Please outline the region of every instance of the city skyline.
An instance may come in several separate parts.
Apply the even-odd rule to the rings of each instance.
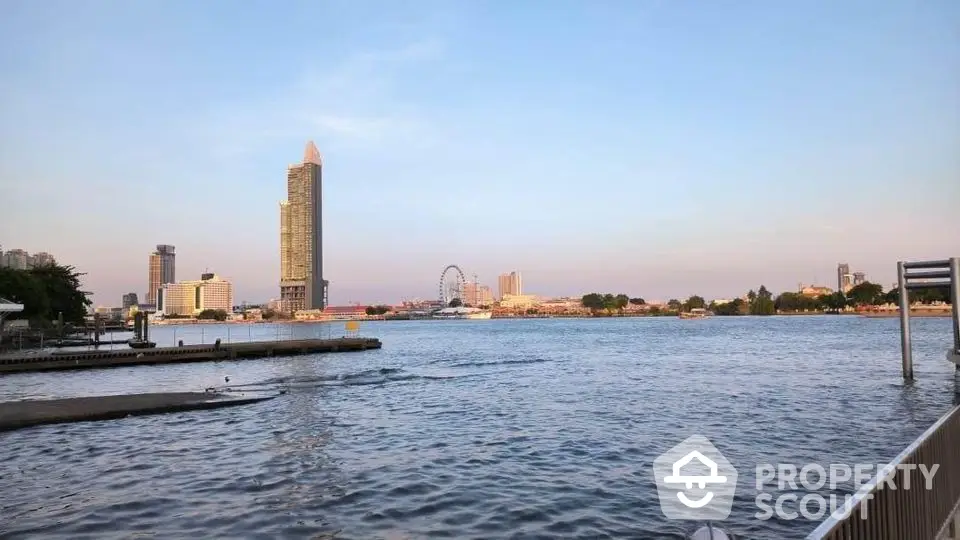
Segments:
[[[960,19],[960,4],[938,0],[921,9],[905,1],[872,6],[870,18],[855,4],[737,5],[614,2],[543,7],[427,2],[375,10],[352,4],[297,5],[295,12],[246,6],[225,12],[216,5],[190,3],[54,5],[18,0],[0,24],[0,43],[16,54],[0,58],[6,81],[0,88],[0,176],[10,202],[0,216],[4,246],[48,252],[82,272],[96,304],[117,305],[124,293],[143,290],[143,256],[160,241],[178,246],[177,272],[195,276],[210,266],[232,278],[238,303],[278,297],[279,240],[276,202],[287,196],[279,173],[305,140],[315,140],[326,158],[323,274],[331,283],[330,304],[390,302],[406,296],[434,297],[436,268],[461,263],[491,286],[506,268],[521,268],[528,292],[552,297],[613,290],[654,298],[731,297],[764,283],[770,290],[794,290],[798,281],[834,287],[839,260],[886,287],[895,281],[896,260],[938,259],[960,254],[959,214],[960,95],[954,29]],[[334,32],[311,33],[316,20],[338,21]],[[117,201],[131,201],[134,219],[117,209]],[[50,141],[58,141],[57,159],[50,157]]]

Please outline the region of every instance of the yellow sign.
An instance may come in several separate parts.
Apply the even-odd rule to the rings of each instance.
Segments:
[[[355,333],[359,331],[359,322],[354,320],[345,322],[345,327],[346,331],[351,333]]]

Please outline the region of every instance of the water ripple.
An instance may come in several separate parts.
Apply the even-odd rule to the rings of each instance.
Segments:
[[[8,399],[213,388],[245,392],[288,390],[274,400],[246,407],[32,428],[0,435],[1,536],[68,538],[298,537],[311,538],[683,538],[693,524],[666,520],[661,513],[650,467],[656,456],[695,432],[708,436],[741,471],[734,512],[725,525],[746,538],[799,538],[816,526],[811,521],[756,520],[755,463],[879,463],[890,459],[954,403],[954,375],[942,352],[950,337],[948,319],[914,320],[917,378],[911,385],[900,382],[897,320],[845,317],[715,318],[691,323],[670,319],[397,322],[364,325],[385,341],[382,350],[343,354],[0,377],[0,395]],[[169,340],[174,329],[157,327],[154,339]],[[207,326],[204,334],[211,337],[223,327]],[[306,325],[290,331],[323,333]],[[241,331],[254,339],[259,327]]]

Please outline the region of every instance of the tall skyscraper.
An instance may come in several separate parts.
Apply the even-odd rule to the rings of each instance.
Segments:
[[[284,311],[293,312],[301,310],[322,309],[327,305],[328,282],[323,279],[322,250],[322,160],[316,145],[311,140],[306,146],[303,163],[287,166],[287,200],[280,203],[280,255],[281,265],[280,288],[281,306]]]
[[[146,303],[152,305],[156,305],[157,297],[157,292],[164,284],[175,283],[175,247],[171,245],[157,245],[156,250],[150,255],[149,260],[148,290],[146,296]]]
[[[837,290],[846,293],[852,286],[851,282],[852,278],[850,271],[849,264],[845,263],[839,263],[837,272],[838,286]]]
[[[522,282],[520,272],[514,271],[508,274],[501,274],[498,281],[499,287],[499,295],[501,299],[506,295],[512,295],[517,296],[522,295]]]

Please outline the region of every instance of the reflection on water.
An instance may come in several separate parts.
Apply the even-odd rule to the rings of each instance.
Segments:
[[[0,377],[0,394],[6,399],[229,387],[243,393],[287,389],[278,399],[245,407],[36,428],[0,434],[2,501],[0,505],[0,535],[60,537],[297,537],[378,538],[415,537],[486,538],[506,536],[680,538],[692,524],[667,521],[660,512],[650,464],[658,455],[695,432],[708,436],[740,472],[734,512],[726,526],[750,538],[797,538],[816,525],[805,521],[756,521],[754,466],[758,463],[879,463],[893,457],[955,402],[955,373],[942,354],[950,339],[948,318],[914,320],[916,382],[901,382],[897,320],[826,316],[765,318],[464,321],[364,323],[362,333],[382,337],[384,349],[357,353],[8,376]],[[290,325],[290,334],[321,334],[325,325]],[[229,331],[234,340],[237,325],[209,325],[203,336]],[[276,328],[252,324],[248,337],[262,339]],[[174,327],[155,327],[156,340],[174,340]]]

